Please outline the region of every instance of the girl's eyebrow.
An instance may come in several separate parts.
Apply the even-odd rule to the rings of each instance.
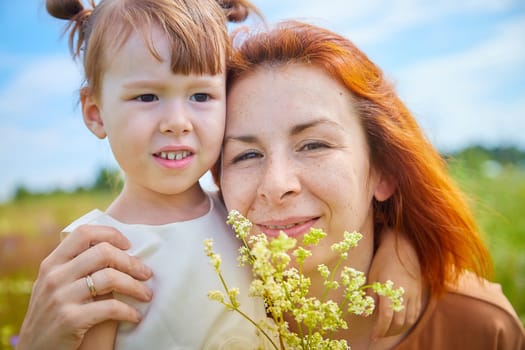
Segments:
[[[127,89],[140,88],[145,88],[158,87],[163,86],[163,83],[159,81],[153,80],[148,80],[145,79],[141,80],[135,80],[122,83],[122,87]]]
[[[194,76],[191,80],[187,80],[179,84],[184,84],[189,88],[223,88],[222,80],[213,76]],[[123,82],[122,86],[125,88],[132,88],[155,87],[161,87],[166,85],[170,83],[169,79],[145,78],[139,78],[135,79],[130,79]]]

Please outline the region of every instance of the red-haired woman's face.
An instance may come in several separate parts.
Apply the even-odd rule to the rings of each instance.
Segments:
[[[258,230],[275,237],[281,229],[291,236],[299,237],[313,227],[324,229],[329,235],[324,244],[314,249],[321,250],[308,265],[312,268],[322,262],[326,264],[335,257],[329,247],[333,242],[340,241],[344,230],[356,230],[365,235],[359,245],[359,254],[353,254],[352,266],[364,271],[368,270],[373,244],[372,199],[382,187],[381,177],[370,167],[368,151],[364,133],[352,103],[352,97],[345,87],[318,68],[299,64],[294,64],[281,67],[260,69],[235,82],[228,97],[226,131],[222,164],[221,186],[227,208],[238,210],[255,224]]]

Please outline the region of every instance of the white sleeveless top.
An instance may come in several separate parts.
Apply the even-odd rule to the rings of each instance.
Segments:
[[[258,321],[265,317],[262,300],[247,297],[251,274],[248,267],[239,267],[237,261],[237,250],[240,244],[233,232],[225,223],[227,213],[222,204],[215,195],[208,194],[211,206],[209,212],[202,216],[192,220],[161,225],[124,224],[96,209],[78,219],[62,231],[67,234],[82,224],[110,225],[118,229],[133,243],[128,253],[141,258],[153,271],[153,276],[147,283],[153,291],[153,300],[148,303],[143,303],[131,298],[120,295],[115,296],[140,310],[144,317],[138,325],[123,322],[119,326],[115,346],[117,350],[172,349],[257,349],[265,346],[254,326],[235,312],[227,311],[219,302],[208,300],[207,293],[211,290],[224,290],[204,251],[204,240],[212,237],[214,241],[214,251],[222,256],[221,268],[229,287],[240,287],[241,309]]]

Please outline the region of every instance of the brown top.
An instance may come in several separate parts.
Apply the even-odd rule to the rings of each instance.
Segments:
[[[450,291],[438,299],[431,299],[420,319],[409,334],[395,348],[396,350],[411,349],[436,350],[446,349],[507,350],[525,350],[525,330],[510,303],[501,291],[500,285],[481,280],[471,275],[465,275],[457,285],[449,287]]]

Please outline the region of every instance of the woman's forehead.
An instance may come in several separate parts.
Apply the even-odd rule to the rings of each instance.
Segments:
[[[286,66],[266,67],[245,75],[230,87],[228,102],[228,122],[230,129],[240,125],[244,127],[255,126],[252,122],[258,119],[269,120],[280,125],[288,125],[295,128],[320,121],[339,123],[357,114],[354,108],[351,94],[341,83],[331,77],[324,71],[312,65],[294,64]]]

